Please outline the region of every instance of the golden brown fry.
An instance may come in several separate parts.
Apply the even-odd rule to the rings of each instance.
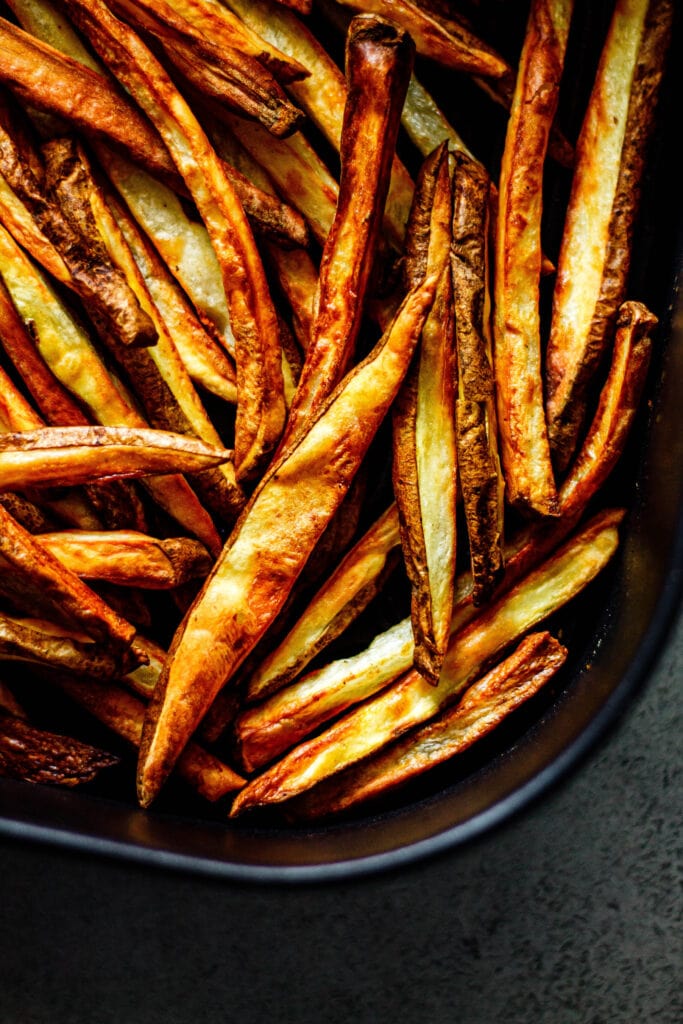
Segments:
[[[490,197],[490,180],[482,166],[461,152],[455,155],[453,227],[451,249],[451,261],[455,314],[458,378],[456,413],[459,477],[469,541],[473,583],[473,599],[476,605],[485,602],[503,571],[502,539],[503,523],[503,481],[498,455],[491,343],[488,249]]]
[[[448,255],[451,237],[452,193],[446,144],[442,144],[423,164],[416,185],[415,198],[407,228],[404,270],[409,287],[446,254],[446,263],[438,285],[434,305],[425,324],[417,350],[394,405],[392,478],[399,514],[402,551],[411,588],[411,617],[415,639],[414,658],[419,671],[436,686],[448,641],[451,619],[456,552],[456,501],[457,457],[455,423],[456,358],[455,354],[452,283]]]
[[[403,101],[412,67],[414,52],[409,37],[390,24],[370,16],[359,16],[351,22],[346,47],[346,69],[348,88],[342,135],[342,161],[339,198],[336,215],[323,250],[313,330],[302,372],[291,406],[283,444],[290,444],[308,428],[325,400],[350,365],[363,313],[365,295],[376,251]]]
[[[541,269],[540,231],[543,169],[550,127],[555,113],[573,0],[534,0],[530,11],[504,149],[500,180],[500,208],[497,222],[494,295],[495,307],[494,330],[498,420],[508,501],[528,511],[546,515],[557,514],[557,497],[550,456],[542,393],[540,342],[539,284]]]
[[[378,592],[392,563],[390,556],[400,543],[396,505],[391,505],[347,555],[314,597],[300,618],[281,643],[263,659],[249,679],[247,693],[249,701],[260,700],[289,683],[326,646],[342,632]]]
[[[113,530],[98,532],[64,530],[57,532],[39,534],[38,539],[64,564],[82,578],[103,581],[129,587],[139,587],[145,589],[170,589],[195,578],[204,578],[210,570],[213,560],[204,546],[191,538],[155,538],[137,531]]]
[[[139,746],[146,706],[143,701],[114,684],[97,680],[80,680],[74,677],[50,675],[51,679],[78,704],[86,708],[93,716],[134,746]],[[190,742],[178,761],[177,774],[192,786],[204,798],[213,802],[240,788],[245,780],[232,769],[195,742]]]
[[[0,489],[7,490],[51,486],[75,486],[101,479],[134,477],[175,472],[194,473],[231,459],[231,452],[183,435],[162,430],[93,426],[89,427],[49,427],[0,435]]]
[[[88,135],[112,141],[134,160],[140,162],[153,173],[170,182],[177,178],[177,172],[167,151],[158,135],[134,105],[106,78],[0,18],[0,46],[3,58],[0,64],[0,77],[24,103],[59,115]]]
[[[577,145],[577,159],[561,247],[546,360],[546,379],[548,428],[553,456],[559,472],[565,470],[575,450],[586,415],[587,391],[609,342],[619,307],[625,297],[631,258],[634,224],[639,205],[641,182],[670,35],[674,6],[669,0],[640,0],[616,5]]]
[[[307,790],[316,783],[373,753],[412,728],[431,718],[454,700],[477,674],[509,645],[578,594],[605,566],[618,546],[617,524],[623,516],[622,512],[609,511],[598,515],[581,531],[518,584],[455,635],[445,659],[439,686],[430,686],[415,669],[398,682],[345,716],[326,730],[301,744],[246,786],[235,799],[231,814],[236,815],[255,806],[280,802]]]
[[[185,743],[221,688],[259,640],[284,603],[310,553],[340,503],[397,390],[433,299],[436,280],[429,276],[421,287],[408,295],[391,328],[368,358],[347,376],[307,435],[269,471],[237,526],[195,604],[177,631],[148,716],[141,750],[138,787],[140,801],[146,806],[154,799]]]
[[[101,771],[118,763],[119,757],[70,737],[56,734],[33,726],[18,717],[0,712],[0,775],[29,782],[73,787],[93,780]]]
[[[316,818],[341,811],[362,802],[377,798],[469,748],[473,743],[487,735],[526,701],[533,697],[566,661],[567,651],[548,631],[527,635],[511,654],[468,688],[460,701],[440,714],[434,721],[412,732],[361,764],[323,783],[302,797],[295,810],[295,817]]]
[[[238,397],[235,436],[235,465],[239,479],[251,478],[271,452],[283,429],[285,411],[277,320],[261,261],[243,210],[217,156],[193,114],[158,61],[133,31],[113,16],[100,0],[68,0],[67,8],[96,49],[143,108],[163,137],[199,209],[220,264],[236,347]]]

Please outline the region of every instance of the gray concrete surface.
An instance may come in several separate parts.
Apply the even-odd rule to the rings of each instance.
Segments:
[[[621,725],[568,783],[505,828],[469,848],[398,874],[322,888],[244,889],[51,850],[6,843],[0,847],[0,1021],[4,1024],[283,1024],[287,1022],[429,1024],[679,1024],[683,1019],[683,857],[682,736],[683,622],[681,618],[648,685]]]

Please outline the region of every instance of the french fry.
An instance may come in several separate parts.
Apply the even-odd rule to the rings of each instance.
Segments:
[[[468,687],[460,701],[440,714],[430,723],[410,733],[378,754],[339,776],[334,776],[302,797],[295,810],[295,817],[315,818],[336,814],[360,803],[383,796],[428,770],[462,753],[478,740],[487,735],[526,701],[533,697],[566,661],[567,651],[549,632],[531,633],[522,640],[513,653]]]
[[[456,423],[459,477],[468,534],[473,581],[473,599],[476,605],[485,602],[503,571],[502,539],[504,486],[498,453],[491,342],[488,246],[490,198],[490,181],[482,166],[461,152],[455,155],[454,198],[451,251],[458,376],[458,394],[456,402]]]
[[[199,472],[231,458],[231,452],[186,436],[162,430],[93,426],[89,427],[48,427],[0,435],[0,489],[9,490],[45,486],[76,486],[101,479],[134,477],[175,472]]]
[[[0,775],[28,782],[72,787],[92,781],[102,771],[117,764],[120,759],[116,756],[70,737],[60,735],[36,727],[16,716],[0,712]]]
[[[176,633],[164,671],[155,692],[146,723],[139,765],[138,788],[140,802],[146,807],[157,794],[183,746],[221,688],[259,640],[283,604],[307,558],[342,499],[397,390],[431,304],[436,283],[433,275],[408,295],[393,324],[367,359],[348,375],[310,430],[289,453],[277,461],[257,490],[194,605]],[[206,636],[213,637],[209,661],[205,643]]]
[[[324,731],[296,747],[281,760],[251,780],[233,802],[231,817],[257,806],[281,802],[307,790],[315,784],[370,755],[412,728],[430,719],[454,700],[487,664],[512,643],[574,597],[606,566],[618,546],[617,526],[624,513],[610,511],[598,515],[578,534],[500,599],[491,605],[454,637],[443,665],[439,686],[434,688],[414,669],[395,684],[355,709]]]
[[[450,631],[456,556],[456,501],[457,457],[455,419],[456,360],[453,291],[450,268],[447,263],[438,284],[434,305],[425,323],[416,354],[399,391],[393,412],[393,450],[392,479],[399,515],[402,551],[411,588],[411,618],[415,639],[414,662],[426,678],[436,686]],[[404,272],[408,286],[413,286],[427,270],[449,250],[451,239],[452,195],[447,146],[443,143],[421,167],[407,229]],[[441,481],[438,489],[432,485],[435,479]]]
[[[546,403],[550,441],[557,470],[563,473],[574,453],[586,415],[587,391],[609,343],[618,310],[626,295],[635,220],[639,206],[641,183],[670,34],[674,5],[666,0],[616,4],[577,146],[577,159],[559,258],[550,333],[546,355]]]
[[[379,591],[382,581],[392,564],[390,554],[400,543],[396,505],[392,504],[346,556],[316,595],[300,618],[281,643],[261,661],[257,669],[249,678],[247,693],[248,701],[258,701],[287,685],[326,646],[341,633]]]
[[[279,439],[284,425],[285,412],[277,320],[259,254],[242,208],[216,154],[192,112],[160,64],[135,33],[113,16],[100,0],[68,0],[68,10],[94,46],[141,105],[163,137],[195,201],[207,229],[220,264],[236,347],[238,397],[235,436],[235,463],[238,479],[252,478]]]
[[[288,135],[300,127],[305,116],[289,100],[285,92],[272,75],[259,61],[236,48],[217,45],[213,39],[192,31],[192,25],[176,13],[171,5],[161,0],[148,4],[141,0],[114,0],[112,7],[117,14],[135,28],[151,35],[159,40],[170,63],[198,90],[243,116],[254,118],[276,136]]]
[[[375,255],[403,101],[413,61],[413,49],[408,36],[376,18],[359,16],[351,23],[347,40],[346,59],[348,90],[342,137],[342,167],[337,211],[323,250],[313,329],[300,380],[291,405],[283,445],[289,444],[304,432],[346,370],[352,358],[364,308],[364,300]]]
[[[145,703],[114,683],[95,680],[82,680],[75,677],[51,674],[50,678],[72,699],[87,710],[96,718],[135,747],[139,745],[145,711]],[[190,742],[178,762],[177,774],[193,787],[204,799],[214,802],[244,785],[244,779],[215,756],[195,742]]]
[[[542,177],[550,127],[555,114],[572,8],[572,0],[534,0],[530,11],[504,149],[500,180],[500,206],[496,237],[494,300],[495,304],[494,331],[498,421],[508,501],[530,512],[546,515],[557,515],[557,496],[551,461],[543,402],[540,342],[539,284],[541,269],[540,225],[542,202]]]
[[[154,538],[136,531],[110,531],[98,532],[64,530],[50,533],[38,534],[38,539],[64,564],[82,578],[102,581],[128,587],[139,587],[145,589],[168,589],[179,586],[191,579],[206,577],[213,561],[205,547],[191,538]]]
[[[461,25],[452,21],[447,28],[443,21],[438,20],[416,3],[405,0],[338,0],[342,5],[363,10],[394,21],[408,31],[414,40],[418,52],[453,70],[496,78],[502,77],[508,70],[506,63],[494,54],[489,47],[483,47],[475,36]]]

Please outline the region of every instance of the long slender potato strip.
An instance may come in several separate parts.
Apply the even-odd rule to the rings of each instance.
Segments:
[[[302,797],[295,810],[295,817],[316,818],[341,811],[371,799],[375,799],[462,752],[488,734],[526,701],[533,697],[566,661],[567,650],[546,631],[528,635],[511,654],[468,688],[459,702],[439,715],[434,721],[408,734],[395,744],[340,776],[331,778]]]
[[[642,176],[669,39],[674,6],[669,0],[623,0],[616,4],[578,142],[576,164],[558,264],[551,325],[546,356],[546,403],[550,441],[557,468],[563,472],[572,457],[584,422],[588,388],[608,344],[619,306],[625,297],[630,264],[634,224],[639,205]]]
[[[393,454],[392,477],[400,521],[401,543],[407,574],[411,584],[411,617],[415,638],[414,661],[427,680],[437,683],[450,632],[456,553],[456,503],[457,457],[455,429],[456,366],[451,268],[447,264],[438,284],[435,303],[424,326],[416,353],[401,388],[393,410]],[[423,165],[416,184],[415,199],[406,233],[405,276],[409,286],[415,284],[427,267],[449,249],[451,239],[452,195],[447,146],[443,144]]]
[[[469,541],[474,603],[484,603],[503,570],[502,540],[504,487],[498,454],[491,342],[488,249],[490,196],[490,179],[480,164],[460,152],[455,156],[453,225],[451,247],[451,266],[455,312],[458,382],[456,412],[459,477]]]
[[[210,570],[213,560],[203,545],[191,538],[155,538],[137,531],[112,531],[97,532],[66,530],[38,535],[38,539],[64,564],[82,578],[147,589],[170,589],[196,578],[204,578]]]
[[[151,705],[141,752],[138,780],[139,799],[146,807],[154,798],[184,745],[221,688],[259,640],[283,604],[317,541],[338,507],[400,384],[433,298],[436,283],[434,275],[407,296],[393,324],[370,356],[348,375],[310,430],[284,458],[278,461],[261,484],[196,601],[176,633],[166,665]]]
[[[248,700],[259,700],[286,685],[333,639],[339,635],[377,593],[390,562],[390,554],[400,543],[396,505],[391,505],[348,554],[316,595],[300,618],[277,648],[264,658],[248,681]]]
[[[540,342],[539,284],[541,269],[540,232],[543,170],[550,126],[555,115],[573,0],[534,0],[530,12],[504,148],[500,180],[500,207],[496,232],[494,337],[498,416],[503,464],[509,502],[544,515],[557,513],[557,497],[550,455],[543,401]]]
[[[618,545],[617,525],[623,515],[620,511],[598,514],[588,526],[456,635],[445,659],[439,686],[431,686],[413,669],[396,684],[342,718],[325,731],[300,745],[247,785],[235,799],[231,812],[233,816],[260,805],[280,802],[307,790],[317,782],[367,757],[407,731],[431,718],[454,700],[485,665],[516,640],[578,594],[602,570],[613,555]]]
[[[160,430],[94,426],[90,427],[50,427],[0,435],[0,489],[9,490],[33,487],[76,486],[101,479],[134,477],[175,472],[199,472],[231,458],[232,453],[187,436]]]
[[[163,137],[195,201],[209,233],[220,264],[236,347],[238,394],[235,445],[235,464],[239,479],[253,476],[279,439],[284,425],[285,411],[277,318],[263,269],[245,214],[218,158],[192,112],[161,65],[134,32],[113,16],[99,0],[68,0],[68,9],[97,51],[141,105]]]
[[[357,16],[350,26],[346,49],[348,91],[342,135],[342,162],[339,198],[336,215],[322,254],[315,321],[300,380],[292,402],[284,443],[290,443],[304,432],[351,362],[364,308],[364,301],[377,244],[403,102],[413,61],[413,48],[408,36],[387,23],[373,17]]]

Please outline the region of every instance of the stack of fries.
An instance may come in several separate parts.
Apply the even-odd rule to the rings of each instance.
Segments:
[[[628,291],[634,229],[672,28],[673,0],[617,0],[601,31],[599,60],[580,68],[592,85],[574,138],[560,122],[561,100],[576,84],[562,75],[580,18],[571,0],[534,0],[501,31],[499,5],[372,0],[4,0],[0,33],[0,775],[75,786],[123,761],[124,797],[134,798],[133,762],[119,741],[100,751],[82,723],[94,718],[138,750],[137,800],[148,807],[172,774],[233,816],[258,808],[296,820],[323,818],[380,797],[471,746],[538,693],[568,656],[545,622],[595,580],[617,548],[624,508],[607,506],[603,485],[622,454],[645,382],[656,317]],[[569,196],[556,240],[549,229],[548,189],[554,175]],[[472,95],[478,123],[462,140],[453,95]],[[73,737],[54,726],[77,704]]]

